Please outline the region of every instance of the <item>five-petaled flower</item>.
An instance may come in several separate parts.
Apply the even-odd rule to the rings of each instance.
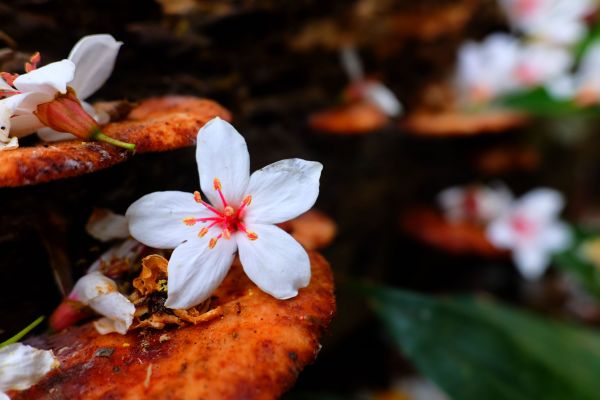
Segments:
[[[249,156],[245,140],[231,125],[217,117],[205,125],[198,134],[196,155],[200,177],[200,186],[208,202],[202,198],[199,192],[191,193],[172,191],[151,193],[134,202],[126,212],[132,236],[152,248],[174,248],[168,267],[168,297],[165,304],[169,308],[189,308],[207,299],[227,274],[237,250],[246,275],[260,288],[278,299],[294,298],[300,288],[307,286],[310,280],[310,262],[305,249],[288,234],[275,225],[293,218],[308,210],[315,203],[319,190],[319,181],[322,168],[321,163],[295,159],[281,160],[249,175]]]
[[[572,239],[569,226],[557,219],[564,205],[562,195],[552,189],[534,189],[515,201],[511,207],[489,225],[487,231],[488,238],[496,247],[512,250],[514,262],[523,276],[529,279],[535,279],[541,276],[551,261],[551,254],[563,250],[570,245]]]
[[[42,350],[20,343],[13,343],[0,348],[0,400],[11,400],[5,392],[12,390],[24,390],[34,385],[53,369],[59,366],[59,362],[50,350]]]

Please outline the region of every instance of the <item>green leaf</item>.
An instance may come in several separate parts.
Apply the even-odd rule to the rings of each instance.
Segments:
[[[585,329],[547,320],[482,300],[440,300],[409,292],[381,287],[362,288],[366,293],[375,312],[380,317],[395,343],[410,360],[427,376],[435,382],[454,399],[469,400],[527,400],[536,399],[553,400],[576,399],[587,400],[598,399],[600,388],[600,336]]]
[[[44,320],[44,316],[40,316],[26,327],[22,330],[10,338],[0,344],[0,348],[4,347],[10,344],[16,343],[20,340],[36,327]]]
[[[589,116],[600,115],[600,107],[596,106],[592,106],[583,108],[579,106],[571,100],[558,100],[554,98],[542,87],[538,87],[530,90],[518,92],[505,96],[498,100],[499,104],[504,107],[525,111],[533,115],[543,117],[561,117],[573,115],[580,115]]]
[[[573,228],[573,236],[574,240],[572,245],[566,250],[554,256],[554,263],[558,268],[574,277],[585,289],[591,295],[600,301],[600,269],[584,256],[581,249],[582,244],[590,240],[596,239],[600,239],[600,234],[580,228]]]

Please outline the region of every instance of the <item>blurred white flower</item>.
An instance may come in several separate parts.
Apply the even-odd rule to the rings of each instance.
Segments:
[[[560,45],[571,45],[582,39],[587,31],[585,18],[593,13],[597,7],[597,2],[593,0],[500,0],[501,5],[505,11],[512,27],[516,30],[532,38]]]
[[[59,366],[59,362],[50,350],[42,350],[20,343],[13,343],[0,348],[0,400],[10,400],[9,396],[3,393],[12,390],[24,390],[34,385],[53,369]]]
[[[600,100],[600,43],[596,43],[589,47],[581,61],[577,71],[573,74],[565,74],[552,82],[547,87],[549,93],[558,100],[574,99],[576,103],[585,106],[598,103]]]
[[[275,225],[293,218],[308,210],[315,203],[319,190],[319,180],[322,168],[320,163],[295,159],[281,160],[249,175],[249,156],[245,140],[230,124],[216,117],[198,132],[196,156],[200,178],[200,185],[210,204],[202,200],[199,192],[191,193],[172,191],[151,193],[134,202],[126,212],[132,237],[149,246],[161,249],[174,248],[168,267],[168,297],[164,305],[171,308],[189,308],[205,300],[225,278],[237,250],[246,275],[260,288],[278,299],[287,299],[297,295],[298,289],[308,285],[311,275],[309,258],[303,247],[288,234]],[[202,225],[200,231],[193,226]]]
[[[530,43],[521,47],[514,72],[514,78],[519,88],[528,88],[538,86],[554,80],[563,75],[573,65],[573,57],[567,49],[542,43]]]
[[[514,202],[512,206],[498,218],[491,222],[487,230],[487,236],[491,243],[499,248],[512,250],[513,258],[516,266],[524,277],[530,279],[537,279],[542,275],[550,263],[552,253],[560,251],[568,247],[572,239],[569,227],[558,219],[564,205],[562,195],[554,190],[541,188],[531,191]]]
[[[455,80],[460,100],[468,104],[486,103],[498,96],[506,93],[517,86],[513,75],[519,58],[520,47],[517,38],[507,34],[497,33],[489,36],[481,43],[470,41],[463,44],[459,50]]]
[[[459,221],[466,220],[486,224],[499,216],[508,209],[514,199],[509,190],[503,185],[498,184],[491,186],[477,185],[462,187],[449,187],[438,194],[438,202],[444,213],[447,218],[452,221]]]
[[[87,305],[104,317],[94,322],[95,329],[101,334],[105,334],[113,332],[117,332],[125,335],[132,322],[135,310],[135,306],[122,294],[118,290],[117,285],[110,279],[99,272],[90,272],[78,280],[68,298],[69,300],[78,302],[84,305]]]
[[[98,123],[103,124],[108,122],[108,116],[97,113],[92,105],[84,101],[101,88],[108,79],[113,71],[116,59],[121,46],[124,43],[115,40],[114,37],[108,34],[97,34],[84,37],[78,41],[69,54],[68,58],[75,66],[75,71],[73,79],[68,84],[73,88],[82,102],[83,107]],[[69,133],[59,132],[47,127],[44,127],[38,130],[38,136],[45,141],[56,141],[76,138]]]
[[[389,117],[396,117],[400,115],[402,111],[402,105],[394,93],[388,88],[380,82],[365,78],[363,67],[357,52],[354,47],[346,46],[341,49],[341,57],[342,65],[352,83],[350,89],[353,95],[373,104]]]
[[[456,84],[460,101],[469,104],[477,104],[486,103],[498,97],[512,92],[537,86],[556,79],[564,74],[572,66],[573,58],[569,51],[563,48],[541,43],[521,44],[516,37],[506,34],[496,33],[489,36],[481,43],[470,42],[464,43],[459,52],[456,74]]]

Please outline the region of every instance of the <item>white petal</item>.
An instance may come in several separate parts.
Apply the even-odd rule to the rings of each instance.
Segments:
[[[168,266],[168,297],[164,306],[175,309],[186,309],[196,305],[207,299],[223,280],[232,264],[237,247],[234,239],[220,239],[215,247],[211,250],[208,245],[213,233],[209,232],[205,237],[201,238],[196,237],[178,246],[171,255]]]
[[[91,301],[100,296],[115,292],[117,292],[117,286],[114,281],[99,272],[92,272],[85,275],[78,280],[68,297],[71,300],[77,301],[85,305],[89,305]]]
[[[390,117],[395,117],[399,116],[402,110],[402,105],[394,93],[384,85],[378,82],[369,82],[364,90],[364,97],[369,101],[380,109],[384,113]]]
[[[11,136],[18,137],[24,137],[32,134],[44,126],[38,119],[35,115],[30,113],[31,114],[25,114],[13,116],[11,119],[11,128],[10,132]]]
[[[75,71],[75,64],[67,59],[49,64],[25,74],[20,75],[14,82],[14,86],[21,92],[33,92],[42,93],[53,96],[58,92],[62,93],[66,93],[68,83],[72,81]]]
[[[561,193],[552,189],[544,188],[539,188],[531,191],[522,196],[518,201],[517,207],[525,213],[528,217],[533,219],[554,217],[561,212],[564,206],[564,199]]]
[[[125,239],[129,237],[129,231],[127,218],[123,215],[116,214],[110,210],[106,209],[96,209],[93,213],[85,227],[87,233],[96,239],[104,242],[116,239]]]
[[[247,227],[258,235],[257,240],[250,240],[241,232],[236,233],[236,239],[238,243],[240,260],[247,275],[260,289],[279,299],[286,299],[296,296],[299,288],[305,287],[309,284],[311,275],[310,261],[307,252],[295,239],[281,229],[273,225],[254,224]]]
[[[297,159],[288,159],[271,164],[253,173],[250,179],[246,193],[252,196],[252,202],[248,207],[244,220],[248,223],[278,223],[286,221],[303,213],[312,207],[318,196],[320,175],[323,167],[321,163]]]
[[[235,129],[231,124],[219,118],[215,117],[200,129],[197,139],[196,157],[200,178],[201,189],[213,205],[220,208],[222,204],[220,198],[214,189],[213,184],[214,179],[218,178],[222,184],[222,191],[227,201],[233,204],[240,204],[249,180],[249,156],[245,140]]]
[[[52,101],[54,98],[54,94],[49,94],[42,92],[25,92],[23,93],[11,96],[3,100],[6,105],[13,110],[13,115],[31,114],[36,110],[38,105],[44,103]]]
[[[513,261],[524,278],[532,280],[539,279],[543,274],[547,268],[550,262],[550,255],[543,249],[531,246],[518,248],[513,251]]]
[[[516,241],[516,237],[515,233],[510,224],[510,215],[506,215],[491,222],[488,226],[486,230],[486,236],[489,241],[495,246],[502,249],[510,249],[515,245]]]
[[[541,240],[543,243],[544,248],[552,252],[556,252],[561,251],[567,248],[571,245],[573,238],[571,232],[571,230],[568,225],[561,222],[556,222],[545,228],[542,234]]]
[[[102,295],[95,298],[90,301],[89,306],[95,311],[105,317],[95,322],[95,326],[98,332],[102,334],[117,332],[121,334],[126,334],[128,329],[131,325],[135,311],[135,306],[122,294],[118,292],[111,293]]]
[[[51,351],[37,349],[30,346],[19,343],[14,343],[0,348],[0,391],[17,390],[24,390],[32,386],[42,379],[46,374],[59,365],[57,360]]]
[[[14,137],[13,137],[8,140],[9,141],[3,142],[5,141],[0,140],[0,151],[4,151],[13,150],[19,147],[18,138]]]
[[[125,213],[129,223],[130,233],[134,238],[148,246],[161,249],[173,249],[187,239],[196,235],[199,231],[198,225],[194,226],[187,226],[182,220],[192,217],[199,218],[213,216],[204,206],[195,202],[193,194],[176,191],[166,191],[164,192],[155,192],[144,196],[132,204]]]
[[[110,34],[97,34],[84,37],[74,46],[69,55],[68,59],[74,63],[76,67],[74,77],[70,85],[75,89],[80,99],[84,100],[97,91],[109,78],[114,68],[114,66],[120,47],[124,43],[116,41]]]
[[[67,140],[71,140],[77,137],[68,133],[56,131],[48,127],[44,127],[37,130],[37,134],[40,139],[45,142],[54,142]]]
[[[105,273],[103,266],[108,268],[115,263],[121,264],[125,263],[130,266],[134,263],[143,252],[145,250],[146,246],[134,239],[129,238],[121,243],[114,245],[101,255],[89,268],[87,273],[98,271]]]

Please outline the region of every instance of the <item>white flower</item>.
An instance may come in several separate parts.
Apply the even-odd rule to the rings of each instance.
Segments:
[[[0,400],[11,400],[4,392],[11,390],[24,390],[34,385],[53,369],[59,366],[59,363],[51,351],[37,349],[30,346],[19,343],[14,343],[0,348]]]
[[[568,226],[559,220],[558,216],[563,208],[564,202],[560,193],[550,189],[536,189],[526,194],[512,204],[514,205],[490,224],[487,230],[487,236],[491,243],[499,248],[512,250],[514,262],[523,276],[529,279],[535,279],[541,276],[551,261],[551,254],[565,249],[570,243],[572,238]]]
[[[193,194],[173,191],[151,193],[134,202],[126,212],[132,237],[149,246],[162,249],[175,248],[168,265],[168,296],[165,305],[171,308],[188,308],[198,304],[207,298],[225,277],[237,250],[245,272],[259,288],[277,298],[284,299],[294,297],[299,289],[308,285],[310,278],[310,261],[303,247],[289,235],[275,225],[300,215],[313,205],[318,195],[321,163],[295,159],[281,160],[249,175],[249,154],[243,137],[228,123],[215,117],[198,132],[196,156],[200,177],[200,185],[210,204],[203,201],[197,191]]]
[[[513,74],[518,60],[520,49],[519,41],[511,35],[497,33],[489,36],[481,43],[469,41],[463,44],[459,50],[455,81],[459,96],[465,103],[484,103],[515,88],[516,84]]]
[[[449,220],[454,221],[468,220],[486,224],[499,216],[508,209],[513,199],[512,195],[508,189],[503,185],[495,185],[491,186],[475,185],[476,186],[458,187],[449,187],[438,194],[438,202],[444,213]]]
[[[388,88],[380,82],[366,79],[364,73],[361,61],[355,49],[347,46],[342,48],[341,53],[341,57],[342,65],[352,83],[354,89],[358,91],[361,98],[374,105],[384,113],[390,117],[396,117],[400,115],[402,111],[402,105],[394,93]]]
[[[597,3],[593,0],[501,0],[500,4],[504,9],[513,28],[533,38],[561,45],[570,45],[582,39],[587,31],[585,17],[592,14],[597,7]]]
[[[78,280],[68,298],[69,300],[76,301],[82,304],[89,306],[104,317],[94,322],[94,326],[100,334],[105,334],[113,332],[117,332],[125,335],[132,322],[135,310],[135,306],[122,294],[118,292],[117,284],[110,279],[99,272],[90,272]]]
[[[92,105],[84,101],[100,89],[109,78],[114,68],[115,62],[120,48],[123,43],[115,40],[114,37],[108,34],[97,34],[84,37],[73,47],[67,59],[74,63],[75,67],[75,73],[73,79],[69,84],[75,91],[85,110],[96,119],[98,123],[103,124],[108,122],[108,116],[97,114]],[[75,138],[75,136],[67,133],[55,131],[48,127],[44,127],[38,130],[38,136],[45,141],[55,141]]]
[[[80,100],[84,100],[100,88],[111,74],[121,42],[117,42],[111,35],[100,34],[83,37],[75,46],[67,59],[52,63],[18,76],[13,83],[14,89],[3,80],[0,84],[0,89],[16,93],[0,102],[13,111],[10,133],[12,137],[21,137],[29,135],[40,130],[42,139],[61,140],[75,136],[55,132],[45,127],[33,113],[38,105],[52,101],[58,93],[65,94],[67,90],[67,86],[71,86],[76,92]],[[89,104],[83,103],[84,109],[93,116],[95,111]]]

